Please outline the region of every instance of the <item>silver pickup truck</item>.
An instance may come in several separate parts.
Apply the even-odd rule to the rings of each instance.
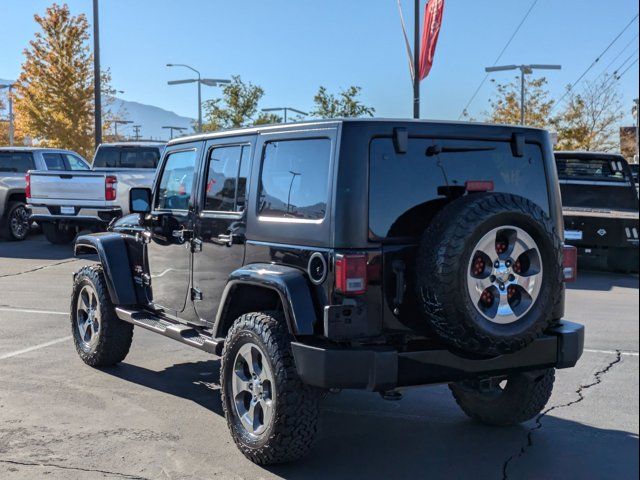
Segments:
[[[65,172],[31,171],[27,177],[30,185],[30,194],[27,198],[31,212],[31,219],[41,224],[46,237],[51,243],[60,244],[70,243],[80,229],[88,229],[96,231],[103,229],[114,219],[129,213],[129,190],[134,187],[151,187],[159,160],[164,149],[164,143],[156,142],[122,142],[100,145],[96,151],[91,170],[84,172]]]
[[[30,170],[52,171],[70,173],[90,170],[89,163],[77,153],[72,151],[59,149],[27,147],[0,147],[0,236],[10,240],[24,240],[29,232],[30,223],[28,209],[26,203],[27,189],[26,174]]]

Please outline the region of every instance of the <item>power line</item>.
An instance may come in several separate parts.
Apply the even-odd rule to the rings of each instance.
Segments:
[[[626,69],[615,77],[616,80],[620,80],[624,74],[626,74],[634,65],[638,63],[639,59],[640,58],[636,58],[636,60],[629,65]]]
[[[618,60],[627,49],[627,48],[633,44],[635,44],[635,42],[638,38],[639,34],[636,34],[621,50],[610,62],[604,69],[601,73],[598,78],[605,74],[608,69],[614,64],[616,60]]]
[[[507,42],[497,57],[492,66],[496,66],[502,57],[529,16],[531,12],[535,6],[538,2],[538,0],[534,0]],[[467,111],[469,107],[476,97],[489,76],[488,72],[482,80],[467,103],[459,117],[459,119],[463,117]]]
[[[596,58],[583,73],[579,76],[577,80],[573,82],[556,103],[555,101],[550,113],[551,113],[574,88],[586,75],[600,60],[605,53],[611,48],[624,33],[638,18],[639,14],[636,14],[632,19],[616,36],[608,45]]]

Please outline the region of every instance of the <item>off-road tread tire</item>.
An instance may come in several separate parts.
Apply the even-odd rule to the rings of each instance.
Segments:
[[[28,231],[24,238],[18,238],[14,236],[11,230],[10,217],[14,209],[21,205],[27,208],[27,206],[24,202],[16,201],[12,201],[7,204],[5,213],[4,220],[0,226],[0,238],[11,241],[21,241],[25,239],[28,235]]]
[[[60,230],[55,223],[49,222],[43,222],[41,226],[44,235],[49,242],[55,245],[66,245],[70,243],[75,239],[76,233],[74,230]]]
[[[81,359],[88,365],[94,367],[102,367],[111,366],[123,361],[129,352],[133,336],[133,325],[122,321],[116,316],[114,307],[111,301],[107,287],[102,267],[98,265],[82,267],[76,274],[71,299],[71,323],[72,333],[76,350]],[[85,351],[81,346],[75,318],[76,300],[85,281],[89,282],[93,285],[100,304],[100,315],[101,321],[99,341],[92,352]]]
[[[457,403],[466,415],[475,420],[485,424],[501,426],[510,426],[525,422],[535,417],[543,411],[552,393],[555,376],[555,369],[551,368],[545,370],[513,374],[508,377],[506,389],[496,398],[490,398],[485,394],[470,389],[460,384],[450,384],[449,387]]]
[[[456,351],[487,356],[512,353],[525,347],[541,336],[546,329],[554,323],[553,313],[561,299],[563,276],[563,250],[561,241],[553,221],[534,203],[520,196],[502,193],[468,195],[452,202],[438,213],[423,234],[420,244],[417,265],[417,297],[423,313],[437,336]],[[555,257],[549,263],[553,270],[549,277],[556,284],[542,316],[529,330],[516,336],[502,336],[488,335],[474,323],[459,301],[460,289],[455,286],[461,275],[458,262],[468,246],[468,240],[480,222],[495,216],[514,213],[526,215],[539,224],[551,241]]]
[[[302,383],[297,374],[290,343],[293,338],[290,334],[284,316],[281,312],[266,312],[248,313],[239,317],[228,332],[221,361],[221,372],[222,404],[229,429],[236,445],[249,460],[260,465],[270,465],[294,461],[305,455],[312,449],[318,429],[320,390]],[[275,381],[276,407],[273,423],[265,438],[254,444],[248,443],[243,435],[243,430],[235,420],[235,413],[231,398],[231,388],[227,386],[227,374],[232,370],[235,353],[235,346],[247,336],[254,342],[258,339],[270,360]]]

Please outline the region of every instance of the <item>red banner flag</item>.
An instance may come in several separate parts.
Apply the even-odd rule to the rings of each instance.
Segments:
[[[443,17],[443,13],[445,0],[428,0],[425,10],[424,22],[421,46],[419,72],[419,77],[421,81],[428,76],[432,66]]]

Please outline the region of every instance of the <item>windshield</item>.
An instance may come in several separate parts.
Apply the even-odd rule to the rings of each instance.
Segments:
[[[98,148],[93,164],[93,168],[141,168],[156,169],[160,156],[160,149],[155,147],[142,147],[132,146],[130,147],[108,146]]]

